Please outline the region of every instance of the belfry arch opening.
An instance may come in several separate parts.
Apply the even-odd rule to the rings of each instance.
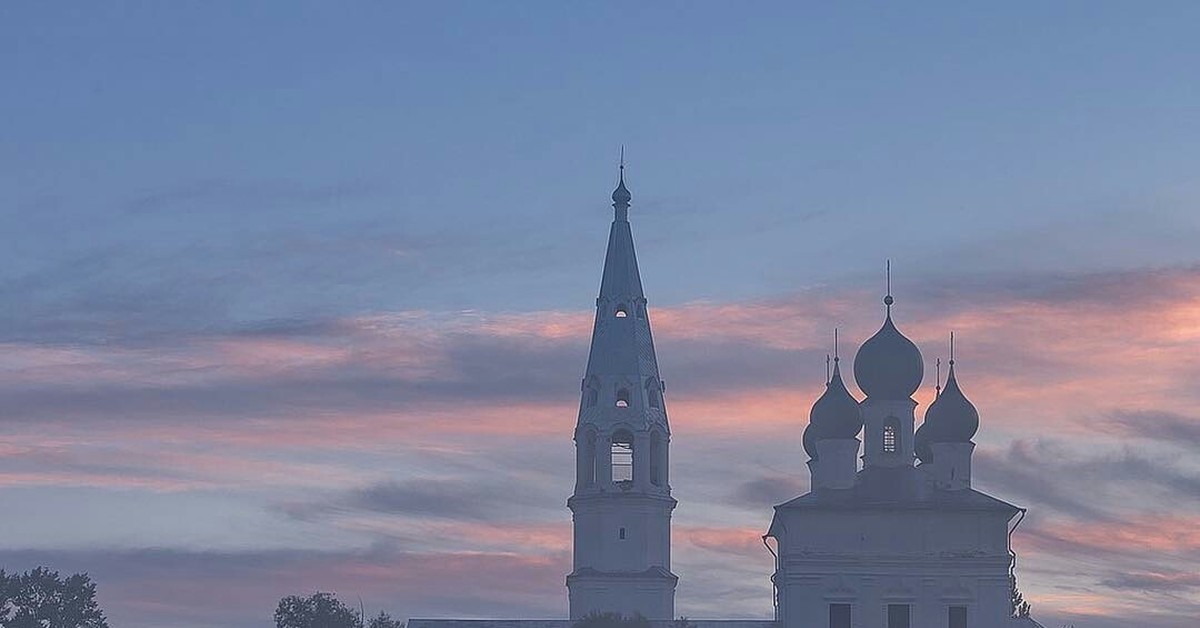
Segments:
[[[612,483],[633,482],[634,467],[634,439],[632,434],[626,430],[619,430],[612,435],[610,452],[611,472]]]
[[[596,476],[597,458],[596,454],[597,436],[594,431],[589,430],[584,437],[579,454],[581,456],[580,467],[580,472],[583,476],[579,479],[581,485],[586,487],[595,485]]]
[[[657,380],[653,378],[649,378],[646,382],[646,394],[649,407],[654,408],[661,408],[662,404],[662,398],[661,389]]]
[[[617,391],[615,406],[619,408],[625,408],[629,407],[630,395],[628,389],[622,388]]]
[[[649,469],[649,475],[650,483],[655,486],[662,486],[664,483],[663,471],[664,467],[663,461],[664,449],[662,436],[658,432],[654,432],[651,437],[650,444]]]

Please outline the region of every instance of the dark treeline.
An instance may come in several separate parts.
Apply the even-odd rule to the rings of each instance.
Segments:
[[[405,623],[383,612],[367,620],[361,610],[351,608],[331,593],[318,592],[306,597],[293,595],[284,597],[279,601],[274,615],[276,628],[404,628]]]
[[[106,618],[95,599],[96,585],[86,573],[62,577],[57,573],[42,566],[23,573],[8,573],[0,568],[0,628],[109,628]]]

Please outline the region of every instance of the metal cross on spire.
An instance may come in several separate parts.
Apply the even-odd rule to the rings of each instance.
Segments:
[[[884,299],[884,303],[887,309],[888,316],[890,317],[891,306],[894,302],[894,299],[891,293],[890,261],[889,258],[886,262],[885,272],[886,284],[886,294]]]
[[[935,399],[940,397],[941,388],[941,377],[940,373],[941,361],[940,356],[936,361],[935,389]]]

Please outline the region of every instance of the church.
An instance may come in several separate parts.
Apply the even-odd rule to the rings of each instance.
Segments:
[[[1040,626],[1029,617],[1014,618],[1013,598],[1015,559],[1010,540],[1025,510],[971,488],[971,461],[980,415],[959,386],[952,349],[947,378],[917,429],[915,393],[924,379],[924,360],[918,347],[902,333],[891,318],[895,300],[888,289],[880,330],[862,344],[853,362],[853,377],[866,398],[858,400],[846,386],[836,354],[824,393],[814,403],[799,446],[807,453],[811,491],[775,507],[774,518],[763,539],[776,561],[773,575],[774,620],[689,620],[698,628],[1011,628]],[[574,491],[566,503],[573,516],[573,568],[566,577],[569,605],[568,620],[410,620],[409,628],[564,628],[592,613],[638,614],[661,626],[679,615],[674,596],[679,577],[671,567],[671,517],[677,501],[671,496],[670,435],[664,383],[658,369],[647,302],[640,278],[629,217],[632,196],[625,183],[623,163],[611,203],[614,209],[574,434],[576,461]]]

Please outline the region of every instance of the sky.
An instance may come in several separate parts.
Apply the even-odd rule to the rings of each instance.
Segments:
[[[933,397],[933,366],[955,331],[959,384],[982,412],[973,472],[976,487],[1030,510],[1014,537],[1020,586],[1046,626],[1184,628],[1200,614],[1200,259],[1199,5],[1190,2],[826,3],[349,3],[263,2],[0,3],[0,568],[90,572],[112,625],[241,628],[268,625],[280,596],[324,590],[400,617],[552,617],[566,615],[574,427],[621,146],[625,145],[633,227],[671,416],[677,611],[692,617],[770,617],[770,556],[760,543],[775,505],[808,490],[801,439],[837,326],[846,358],[881,324],[884,260],[892,260],[896,324],[921,346],[928,367],[917,416]]]

